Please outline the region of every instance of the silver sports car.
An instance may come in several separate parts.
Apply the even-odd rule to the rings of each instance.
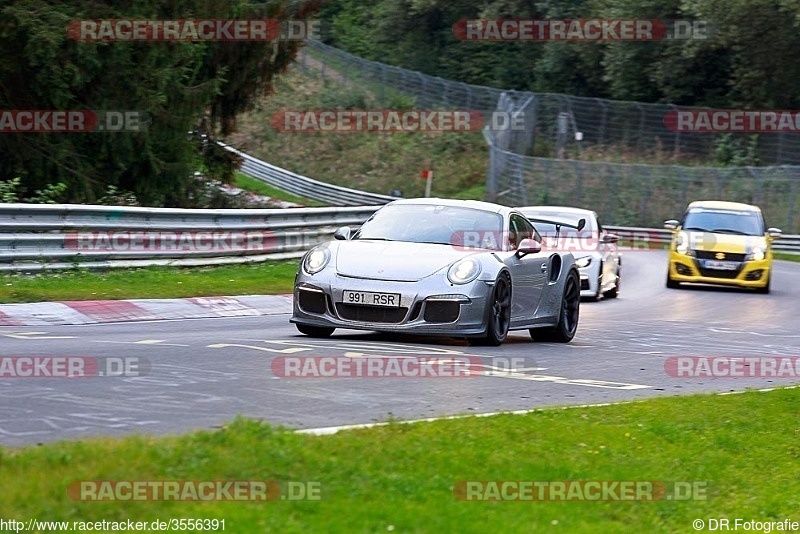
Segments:
[[[291,319],[301,333],[316,337],[329,336],[337,328],[465,337],[478,344],[501,345],[510,330],[528,329],[533,340],[568,342],[574,337],[578,323],[580,298],[580,280],[572,253],[542,252],[542,239],[528,220],[516,209],[483,202],[424,198],[394,201],[380,208],[354,233],[347,227],[337,229],[334,240],[315,247],[302,258],[295,280],[293,315]]]

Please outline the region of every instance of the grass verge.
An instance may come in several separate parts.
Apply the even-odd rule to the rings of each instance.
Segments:
[[[296,196],[292,194],[279,189],[259,180],[250,177],[240,172],[236,172],[233,185],[247,191],[279,200],[295,203],[307,207],[314,207],[325,206],[326,204],[314,200]]]
[[[773,252],[774,259],[784,260],[789,261],[800,262],[800,254],[789,253],[781,252]]]
[[[727,396],[707,395],[655,399],[605,407],[542,410],[528,415],[461,419],[409,425],[397,424],[321,437],[302,435],[241,419],[221,430],[168,438],[134,437],[65,442],[15,450],[0,450],[0,478],[10,483],[0,485],[0,517],[63,520],[143,520],[179,518],[225,518],[227,532],[387,532],[525,532],[556,529],[566,532],[690,532],[693,520],[724,517],[767,521],[800,520],[800,479],[796,476],[800,450],[797,439],[798,388]],[[289,481],[319,483],[321,500],[300,502],[84,502],[69,500],[66,491],[71,482],[86,480],[275,480],[285,488]],[[654,502],[466,502],[454,497],[453,487],[460,481],[650,481],[707,483],[705,499],[664,499]]]
[[[0,303],[11,303],[68,300],[95,300],[145,298],[173,298],[207,296],[291,293],[299,260],[196,268],[154,267],[132,269],[120,269],[100,272],[82,269],[40,274],[8,274],[0,276]]]

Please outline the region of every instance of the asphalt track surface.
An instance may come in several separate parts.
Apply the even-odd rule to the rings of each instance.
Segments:
[[[582,303],[578,333],[571,344],[533,342],[526,331],[512,332],[503,347],[471,347],[464,340],[387,335],[339,330],[328,340],[313,340],[299,334],[285,315],[64,326],[0,327],[0,356],[78,356],[126,358],[151,365],[145,376],[73,378],[0,378],[0,444],[11,447],[64,439],[144,433],[164,435],[206,428],[217,428],[239,415],[293,428],[315,428],[383,421],[390,417],[407,420],[441,416],[632,400],[657,396],[763,388],[799,383],[799,378],[693,378],[669,376],[664,367],[668,358],[678,356],[712,357],[717,356],[800,356],[800,263],[776,262],[771,295],[760,295],[744,291],[703,287],[669,290],[665,288],[666,253],[659,251],[627,253],[624,257],[622,290],[619,299]],[[379,356],[455,357],[474,356],[499,369],[505,360],[516,368],[515,372],[465,378],[280,378],[271,371],[273,358],[289,356]]]

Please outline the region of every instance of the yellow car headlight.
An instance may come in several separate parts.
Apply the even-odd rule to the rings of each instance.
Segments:
[[[759,261],[763,260],[765,257],[765,252],[764,248],[760,247],[755,247],[751,253],[746,256],[746,260],[750,260]]]

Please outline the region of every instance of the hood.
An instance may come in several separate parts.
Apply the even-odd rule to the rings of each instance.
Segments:
[[[764,236],[748,236],[716,233],[714,234],[705,234],[692,248],[703,251],[746,254],[751,252],[754,247],[760,247],[765,249],[767,244]]]
[[[335,262],[336,271],[341,275],[368,279],[394,281],[418,281],[441,270],[457,260],[474,253],[474,251],[467,252],[450,245],[425,244],[391,241],[352,240],[354,241],[339,241]]]

